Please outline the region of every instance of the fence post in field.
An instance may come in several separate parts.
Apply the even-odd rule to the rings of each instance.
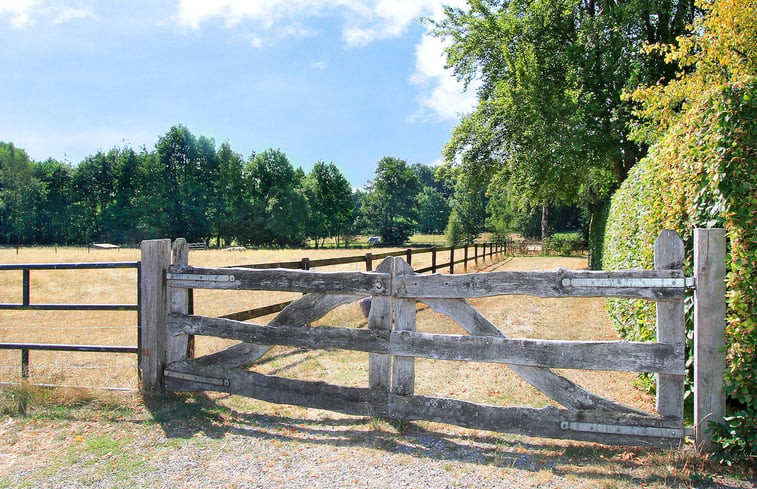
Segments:
[[[449,272],[450,274],[454,274],[454,260],[455,262],[454,255],[455,247],[451,245],[450,250],[450,257]]]
[[[436,273],[436,246],[431,247],[431,271],[432,273]]]
[[[411,248],[407,248],[406,251],[406,258],[405,260],[409,266],[412,262],[412,250]]]
[[[395,356],[393,364],[392,387],[392,393],[396,395],[408,396],[414,394],[414,385],[415,377],[414,373],[415,359],[414,357]],[[395,319],[395,331],[415,331],[416,327],[416,299],[394,299]],[[393,276],[402,275],[413,275],[413,269],[401,259],[395,259]]]
[[[476,244],[474,244],[474,264],[477,265],[478,263],[478,245]]]
[[[685,349],[685,335],[684,302],[682,298],[676,300],[656,303],[657,342],[677,344],[680,349]],[[684,412],[684,389],[685,375],[663,374],[656,374],[657,383],[656,408],[661,416],[672,417],[682,420]],[[684,251],[684,245],[682,239],[672,230],[663,230],[657,239],[654,246],[654,264],[656,270],[679,270],[683,269]]]
[[[142,322],[141,353],[142,391],[158,394],[163,391],[163,371],[166,361],[166,330],[167,314],[169,305],[165,275],[170,265],[171,251],[171,243],[169,239],[142,241],[141,248],[140,316]]]
[[[696,446],[699,451],[707,451],[711,445],[711,434],[708,426],[709,422],[722,423],[725,414],[726,400],[723,377],[725,369],[725,358],[726,282],[726,267],[725,263],[726,249],[726,233],[724,229],[696,229],[694,235],[694,274],[696,281],[696,288],[694,296],[694,321],[695,325],[694,342],[695,355],[694,362],[694,423],[696,431]]]
[[[190,337],[187,335],[166,336],[166,363],[182,360],[187,358],[190,349],[193,350],[194,340],[194,336]],[[189,312],[189,289],[169,287],[168,291],[170,307],[170,313],[187,315]],[[173,265],[188,265],[188,260],[189,248],[185,238],[177,238],[174,242],[172,248]]]
[[[369,353],[369,386],[379,398],[388,399],[389,390],[391,386],[391,355],[382,353]],[[373,296],[372,298],[368,321],[368,327],[372,330],[391,332],[392,324],[392,298],[389,296]],[[386,257],[378,266],[376,271],[380,273],[385,273],[392,274],[394,269],[394,257]]]
[[[372,263],[372,254],[370,253],[366,253],[365,256],[366,267],[366,271],[371,271],[373,270]]]
[[[302,270],[309,270],[310,268],[310,259],[306,257],[301,259],[300,268]]]
[[[464,247],[464,258],[463,256],[464,271],[467,272],[468,268],[468,258],[469,260],[468,252],[468,248],[469,248],[468,244],[465,244]]]

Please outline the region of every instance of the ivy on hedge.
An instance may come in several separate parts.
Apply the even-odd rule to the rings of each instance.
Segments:
[[[662,229],[673,229],[684,239],[688,250],[686,267],[691,274],[692,231],[696,227],[726,227],[729,240],[729,271],[727,281],[727,369],[725,377],[730,413],[727,424],[717,430],[715,439],[721,446],[720,457],[724,460],[745,459],[754,461],[757,456],[757,270],[757,78],[713,88],[699,96],[696,104],[691,104],[683,115],[650,150],[649,156],[633,169],[613,199],[608,222],[604,258],[607,269],[653,268],[653,243]],[[608,303],[608,310],[621,335],[630,340],[649,340],[655,337],[655,309],[652,303],[615,300]],[[689,313],[687,327],[691,336],[692,321]]]

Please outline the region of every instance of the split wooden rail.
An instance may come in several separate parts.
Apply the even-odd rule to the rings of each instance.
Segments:
[[[575,439],[614,444],[677,447],[692,430],[701,449],[709,443],[706,421],[723,420],[725,399],[722,386],[723,360],[725,242],[723,230],[696,230],[694,277],[683,276],[683,242],[670,230],[662,233],[655,246],[655,270],[613,271],[580,271],[563,269],[528,272],[513,271],[454,275],[419,276],[401,257],[386,257],[373,272],[321,272],[283,269],[199,268],[186,266],[186,246],[175,246],[173,266],[169,240],[143,241],[142,319],[143,323],[142,387],[148,392],[213,390],[243,395],[271,402],[299,405],[364,416],[383,416],[406,420],[429,420],[475,428],[543,437]],[[472,306],[466,298],[519,294],[541,297],[624,297],[657,302],[657,343],[553,341],[509,338]],[[415,358],[503,363],[563,407],[533,408],[483,405],[461,400],[415,395]],[[343,349],[369,352],[369,387],[357,388],[271,376],[247,370],[275,344],[315,349]],[[187,314],[189,288],[292,291],[306,293],[266,325]],[[658,377],[657,413],[645,413],[592,393],[552,369],[565,368],[654,372]],[[693,290],[696,310],[695,427],[685,428],[683,420],[685,365],[684,297],[686,290]],[[307,326],[335,307],[370,296],[372,300],[367,329]],[[458,322],[470,335],[423,334],[415,329],[417,300]],[[241,341],[228,349],[195,359],[186,356],[189,335],[208,335]]]

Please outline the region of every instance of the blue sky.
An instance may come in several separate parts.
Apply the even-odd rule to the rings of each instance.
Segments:
[[[426,27],[414,20],[421,16],[438,17],[441,13],[441,0],[195,0],[159,1],[0,0],[0,102],[4,110],[0,123],[0,139],[26,149],[35,161],[51,157],[76,163],[95,151],[126,145],[150,148],[174,124],[183,123],[196,135],[212,136],[218,145],[227,138],[235,151],[245,155],[274,146],[286,152],[293,164],[308,170],[318,160],[333,161],[355,186],[362,186],[373,174],[376,162],[383,156],[396,156],[413,163],[435,164],[441,160],[441,150],[462,113],[469,111],[475,102],[473,92],[461,93],[461,88],[443,67],[442,44],[426,34]],[[446,4],[461,4],[463,0],[446,0]]]

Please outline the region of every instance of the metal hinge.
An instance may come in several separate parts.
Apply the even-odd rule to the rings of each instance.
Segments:
[[[614,425],[579,422],[570,422],[565,421],[561,422],[561,429],[583,432],[591,432],[596,433],[626,435],[681,439],[684,437],[685,433],[683,429],[673,428],[643,427],[636,426]]]
[[[572,278],[563,278],[562,285],[568,287],[596,287],[619,288],[683,288],[686,283],[685,278]]]
[[[217,378],[201,376],[187,373],[168,370],[164,370],[164,376],[184,380],[195,382],[203,383],[213,385],[224,386],[228,387],[230,385],[230,381],[226,379]]]
[[[213,282],[233,282],[235,279],[234,275],[209,275],[197,274],[175,273],[167,273],[165,277],[169,280],[186,281]]]

